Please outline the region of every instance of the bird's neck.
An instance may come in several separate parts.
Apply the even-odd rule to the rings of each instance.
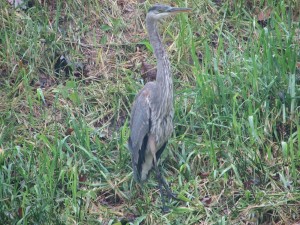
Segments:
[[[156,21],[147,20],[147,28],[150,41],[151,45],[152,45],[155,56],[157,60],[157,72],[156,81],[159,86],[161,86],[163,92],[165,92],[163,91],[172,92],[168,95],[173,98],[173,86],[170,62],[167,55],[163,45],[160,37],[159,34]]]

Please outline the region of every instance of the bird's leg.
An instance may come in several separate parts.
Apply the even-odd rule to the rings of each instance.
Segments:
[[[162,178],[161,174],[157,165],[155,165],[156,174],[159,185],[160,193],[162,201],[162,205],[163,205],[162,211],[165,213],[169,212],[169,208],[165,205],[165,198],[162,187],[163,185],[163,181],[162,183],[163,178]]]
[[[160,178],[163,185],[166,191],[167,195],[169,199],[172,198],[176,200],[178,200],[177,195],[172,192],[167,182],[162,175]]]
[[[171,197],[172,198],[178,200],[180,199],[176,198],[176,194],[172,193],[171,189],[170,189],[168,184],[164,178],[165,177],[161,176],[162,182],[163,185],[166,191],[167,195],[167,196],[169,199],[169,201]],[[165,148],[167,143],[165,143],[158,151],[159,156],[162,152],[163,152]]]
[[[154,166],[155,168],[157,178],[159,185],[160,193],[162,201],[162,205],[163,205],[162,211],[165,213],[169,211],[168,207],[166,207],[165,202],[165,200],[162,187],[164,184],[161,174],[157,165],[156,153],[156,149],[155,138],[154,136],[150,135],[148,140],[150,148],[151,154],[152,152]]]

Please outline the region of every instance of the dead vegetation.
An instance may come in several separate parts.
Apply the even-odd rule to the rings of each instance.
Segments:
[[[132,181],[130,158],[127,151],[128,123],[131,102],[143,84],[155,79],[155,61],[149,44],[144,22],[145,14],[152,1],[75,1],[34,1],[26,10],[15,8],[5,1],[0,2],[0,151],[0,223],[41,223],[126,224],[296,224],[300,222],[299,201],[299,80],[299,28],[299,3],[295,1],[272,2],[250,1],[212,1],[188,2],[194,11],[192,15],[179,17],[161,25],[161,32],[172,62],[176,91],[175,132],[163,159],[165,174],[173,189],[183,201],[169,203],[174,210],[166,215],[161,215],[159,198],[153,178],[142,189]],[[184,6],[183,1],[164,3]]]

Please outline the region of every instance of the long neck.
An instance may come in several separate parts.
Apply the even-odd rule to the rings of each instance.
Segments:
[[[172,93],[165,93],[168,94],[172,99],[173,97],[173,87],[172,76],[171,72],[170,63],[167,55],[161,40],[159,34],[156,21],[147,18],[146,21],[147,28],[150,41],[151,44],[153,48],[155,56],[157,60],[157,72],[156,81],[158,85],[165,89],[169,89],[166,91]]]

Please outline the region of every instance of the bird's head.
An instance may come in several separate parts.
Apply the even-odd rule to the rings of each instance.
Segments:
[[[191,8],[182,8],[172,7],[167,5],[163,5],[157,4],[155,5],[149,9],[148,14],[147,12],[147,17],[156,21],[160,20],[171,15],[173,15],[182,12],[188,12],[192,10]]]

